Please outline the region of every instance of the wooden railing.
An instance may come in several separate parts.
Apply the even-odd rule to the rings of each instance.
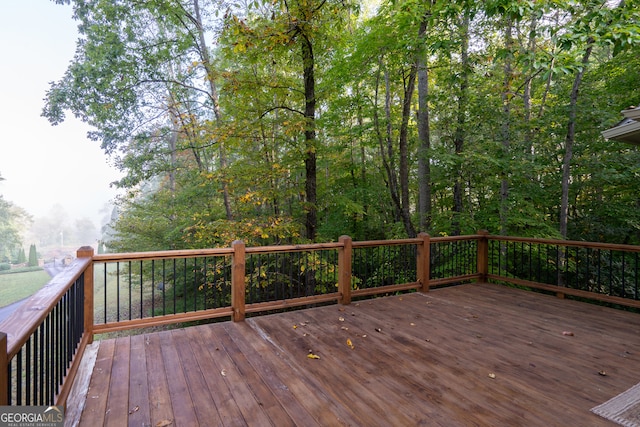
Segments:
[[[487,255],[486,280],[496,282],[504,282],[547,291],[554,292],[560,297],[567,295],[624,306],[640,308],[640,246],[543,239],[531,239],[497,236],[487,236]]]
[[[432,238],[424,233],[413,239],[354,242],[347,235],[332,243],[282,246],[246,247],[242,241],[235,241],[230,248],[94,255],[91,248],[80,248],[77,260],[21,306],[19,310],[0,324],[0,370],[0,405],[65,404],[85,348],[97,334],[130,329],[227,317],[237,322],[254,313],[327,303],[349,304],[353,298],[415,290],[425,292],[434,287],[475,281],[508,283],[619,304],[640,307],[638,288],[640,247],[493,236],[484,231],[474,235]]]
[[[85,309],[91,301],[93,268],[91,256],[94,251],[90,248],[82,248],[77,253],[78,257],[75,261],[24,303],[10,317],[0,324],[0,368],[2,372],[0,379],[0,405],[52,405],[56,402],[66,402],[73,382],[67,379],[73,379],[77,370],[85,348],[92,338],[87,332],[90,328],[92,321]]]

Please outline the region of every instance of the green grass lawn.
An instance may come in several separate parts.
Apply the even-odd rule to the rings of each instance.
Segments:
[[[0,308],[30,296],[40,289],[45,284],[51,279],[47,272],[43,270],[35,271],[6,274],[0,274]]]

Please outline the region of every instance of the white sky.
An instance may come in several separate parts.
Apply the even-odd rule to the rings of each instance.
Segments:
[[[73,220],[84,217],[91,218],[99,227],[103,208],[117,193],[108,184],[118,178],[119,173],[108,164],[108,157],[101,151],[100,143],[86,139],[88,127],[68,113],[64,124],[52,127],[47,120],[40,116],[49,82],[60,80],[75,52],[77,23],[71,19],[72,10],[70,5],[58,5],[50,0],[0,0],[0,174],[5,180],[0,182],[0,193],[5,199],[24,209],[35,217],[46,216],[56,204],[61,205]]]

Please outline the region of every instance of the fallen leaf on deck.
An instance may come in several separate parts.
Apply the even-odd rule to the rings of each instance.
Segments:
[[[415,326],[416,324],[412,322],[411,321],[410,326]]]
[[[494,373],[489,373],[488,377],[492,379],[495,379],[496,378],[496,374]]]
[[[341,329],[344,330],[348,330],[348,327],[346,327],[342,326]]]
[[[134,408],[129,411],[129,414],[132,414],[138,411],[139,410],[139,406],[135,406]]]
[[[222,369],[224,370],[220,370],[222,371],[220,372],[222,376],[226,376],[226,370]]]
[[[365,334],[363,334],[362,337],[365,338],[368,336]]]
[[[338,317],[340,318],[338,319],[340,322],[344,322],[345,318],[344,320],[344,317],[340,316],[342,317]]]
[[[297,329],[297,325],[293,325],[293,329]]]
[[[379,328],[375,328],[375,331],[377,332],[381,332],[383,331]]]
[[[574,333],[570,331],[563,331],[562,335],[567,336],[574,336]]]
[[[603,370],[599,371],[598,374],[602,376],[606,376],[608,374]]]
[[[307,358],[312,359],[320,359],[320,356],[317,355],[312,353],[309,353],[307,356]]]
[[[347,339],[346,342],[347,346],[348,346],[353,350],[355,348],[351,340],[349,339]]]
[[[163,419],[165,420],[162,420],[157,423],[156,422],[156,427],[165,427],[170,425],[173,424],[173,421],[168,419]]]

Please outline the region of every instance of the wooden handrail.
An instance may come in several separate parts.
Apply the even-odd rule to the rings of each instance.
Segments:
[[[556,245],[561,246],[567,246],[596,249],[617,250],[628,252],[640,252],[640,245],[630,245],[606,243],[590,242],[554,239],[536,238],[530,238],[514,237],[494,235],[490,234],[486,236],[488,240],[531,243]]]
[[[8,335],[8,346],[7,351],[9,360],[13,358],[58,302],[67,291],[85,271],[91,263],[91,258],[78,258],[47,283],[37,292],[23,303],[20,308],[13,313],[0,324],[0,330]]]
[[[140,252],[105,254],[94,255],[93,258],[94,262],[120,262],[146,260],[154,260],[180,258],[201,257],[208,256],[233,255],[233,248],[213,248],[211,249],[175,250]]]

